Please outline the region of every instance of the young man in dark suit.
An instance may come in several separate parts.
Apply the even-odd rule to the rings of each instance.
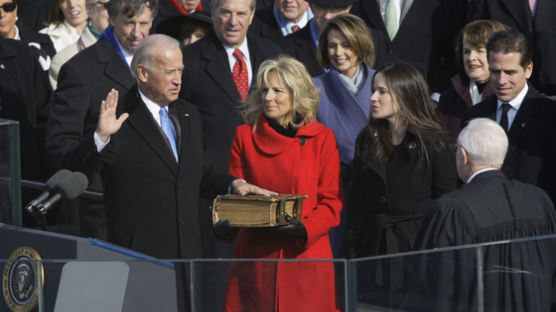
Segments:
[[[280,46],[285,53],[294,57],[300,61],[306,66],[307,70],[312,77],[320,76],[324,73],[324,69],[317,60],[317,51],[320,33],[322,32],[330,20],[336,15],[344,13],[349,13],[355,0],[308,0],[312,11],[314,15],[313,19],[302,29],[282,39],[279,43]]]
[[[416,249],[428,249],[470,244],[493,242],[556,233],[556,213],[550,199],[543,190],[535,186],[508,179],[500,170],[508,147],[508,140],[504,130],[495,122],[486,118],[472,119],[459,135],[456,156],[458,174],[465,184],[458,190],[446,194],[432,203],[416,241]],[[499,243],[481,247],[483,258],[477,258],[476,249],[444,251],[413,257],[419,263],[415,268],[416,283],[409,298],[417,300],[416,305],[428,311],[475,311],[481,302],[477,297],[479,284],[476,277],[478,269],[483,275],[483,309],[489,311],[550,311],[552,304],[553,280],[556,269],[556,238],[528,241]],[[476,266],[477,262],[481,263],[483,269]]]
[[[526,36],[532,47],[533,52],[532,59],[536,69],[533,73],[530,80],[535,87],[541,92],[549,96],[556,96],[556,52],[556,20],[553,13],[556,12],[556,1],[550,0],[471,0],[469,3],[469,14],[470,20],[483,19],[492,19],[501,22],[515,30],[521,32]]]
[[[533,73],[533,65],[529,43],[523,34],[514,30],[508,30],[494,34],[487,44],[487,49],[490,74],[490,83],[495,94],[468,110],[464,117],[464,123],[472,118],[485,117],[495,120],[507,131],[509,140],[509,149],[502,170],[509,178],[536,185],[544,189],[554,201],[556,197],[556,154],[554,129],[552,125],[556,106],[556,102],[539,94],[537,90],[527,81]]]
[[[76,171],[83,160],[76,156],[85,137],[95,130],[98,119],[99,105],[111,89],[119,90],[122,94],[133,86],[135,81],[128,66],[136,48],[149,33],[152,21],[157,12],[157,0],[114,0],[107,3],[110,24],[98,41],[72,58],[61,67],[58,78],[58,83],[48,120],[46,135],[46,154],[53,169],[67,168]],[[104,208],[101,201],[81,198],[79,210],[76,206],[63,213],[79,221],[69,220],[70,224],[76,222],[80,235],[106,239],[106,226]],[[89,191],[102,192],[100,178],[97,171],[89,175]],[[74,217],[75,213],[79,213],[78,217]]]

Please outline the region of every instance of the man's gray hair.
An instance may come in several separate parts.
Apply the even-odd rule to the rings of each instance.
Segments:
[[[217,8],[220,4],[221,0],[211,0],[211,10]],[[250,7],[251,11],[255,11],[256,7],[256,0],[250,0]]]
[[[477,118],[471,120],[468,124],[460,133],[457,140],[458,145],[464,147],[470,158],[470,162],[474,165],[485,165],[502,166],[508,147],[508,139],[505,132],[499,124],[492,120],[487,118]]]
[[[161,48],[165,50],[177,48],[181,48],[179,42],[175,39],[166,35],[160,34],[154,34],[146,37],[139,45],[135,51],[130,65],[131,71],[133,76],[137,79],[137,71],[139,64],[146,68],[150,70],[153,66],[156,58],[156,48]]]

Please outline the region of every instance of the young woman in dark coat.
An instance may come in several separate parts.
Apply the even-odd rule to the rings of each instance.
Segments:
[[[414,240],[425,213],[426,202],[456,189],[458,180],[451,140],[437,119],[434,105],[429,99],[428,87],[422,75],[413,67],[405,63],[393,63],[378,69],[374,77],[373,86],[371,114],[367,125],[359,135],[356,143],[354,165],[354,179],[348,204],[347,221],[343,245],[343,255],[347,258],[365,257],[409,251],[413,249]],[[362,262],[357,271],[360,282],[358,286],[358,296],[361,301],[386,306],[394,306],[403,293],[409,266],[401,262],[402,258],[393,258],[397,261]]]
[[[457,175],[450,138],[443,130],[436,117],[433,104],[429,100],[428,88],[422,76],[416,69],[405,63],[394,63],[379,69],[374,77],[371,114],[368,124],[358,136],[356,147],[354,178],[349,204],[348,218],[344,240],[344,255],[349,258],[402,252],[411,250],[423,213],[421,206],[426,200],[437,198],[442,194],[457,188]]]

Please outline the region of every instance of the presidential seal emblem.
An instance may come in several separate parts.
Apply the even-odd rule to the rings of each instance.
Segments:
[[[12,312],[26,312],[30,311],[36,307],[38,303],[37,278],[40,274],[41,281],[44,281],[44,273],[40,255],[36,250],[30,247],[19,247],[13,251],[4,267],[2,285],[3,295],[6,303]]]

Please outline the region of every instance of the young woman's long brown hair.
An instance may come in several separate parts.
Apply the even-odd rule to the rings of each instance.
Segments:
[[[411,65],[401,62],[396,62],[379,68],[374,77],[381,73],[385,80],[394,103],[399,109],[397,116],[398,122],[417,137],[421,153],[428,165],[429,157],[424,142],[430,142],[434,148],[443,148],[446,144],[446,133],[438,120],[434,105],[429,97],[429,88],[422,75]],[[394,148],[392,141],[390,125],[386,119],[375,119],[370,116],[368,124],[359,135],[356,146],[355,165],[365,166],[372,159],[387,161]]]

